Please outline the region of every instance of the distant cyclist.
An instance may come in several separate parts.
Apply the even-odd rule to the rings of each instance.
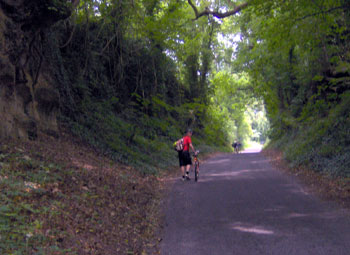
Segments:
[[[237,144],[237,152],[239,153],[241,150],[242,145],[240,141],[238,141]]]
[[[233,141],[235,142],[232,144],[233,149],[234,147],[234,152],[237,153],[238,153],[238,145],[237,141]]]
[[[189,150],[191,147],[191,149],[196,155],[196,152],[192,144],[191,138],[192,134],[193,133],[191,129],[188,129],[184,137],[183,138],[183,150],[178,153],[179,157],[179,161],[180,167],[182,174],[182,180],[190,180],[189,173],[190,168],[192,164],[192,162]],[[186,174],[185,172],[186,169]]]

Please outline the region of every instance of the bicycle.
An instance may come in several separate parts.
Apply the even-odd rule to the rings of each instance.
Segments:
[[[242,145],[243,144],[239,143],[237,145],[237,153],[240,153],[241,151]]]
[[[197,182],[199,178],[199,162],[198,157],[199,151],[195,151],[197,152],[194,155],[194,161],[195,169],[194,167],[195,181]]]

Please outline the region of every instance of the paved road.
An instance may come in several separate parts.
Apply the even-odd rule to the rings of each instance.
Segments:
[[[260,153],[249,153],[220,155],[203,163],[201,167],[201,178],[199,182],[186,182],[176,179],[168,199],[165,220],[165,227],[161,244],[161,255],[224,255],[228,254],[243,255],[261,255],[266,254],[275,255],[350,255],[350,212],[340,208],[334,203],[322,201],[313,195],[307,193],[294,177],[285,174],[275,169]]]

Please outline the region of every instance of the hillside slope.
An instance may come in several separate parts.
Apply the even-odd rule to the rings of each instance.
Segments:
[[[61,131],[59,140],[42,134],[37,141],[22,142],[7,140],[1,142],[0,151],[0,234],[1,238],[0,249],[0,254],[133,254],[141,254],[146,251],[156,253],[154,232],[158,225],[158,206],[161,194],[161,185],[157,178],[153,176],[144,177],[130,167],[114,163],[109,159],[99,154],[86,144]]]

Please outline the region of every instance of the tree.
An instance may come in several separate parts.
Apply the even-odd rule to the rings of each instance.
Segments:
[[[233,9],[224,12],[220,12],[218,9],[221,7],[219,6],[215,8],[218,10],[211,10],[207,5],[202,11],[198,11],[198,9],[195,4],[193,4],[192,0],[188,0],[189,5],[191,6],[195,14],[195,20],[199,19],[200,17],[207,16],[213,16],[217,18],[222,19],[236,14],[240,12],[240,11],[248,6],[248,2],[243,3],[239,4],[238,5],[233,7]]]

